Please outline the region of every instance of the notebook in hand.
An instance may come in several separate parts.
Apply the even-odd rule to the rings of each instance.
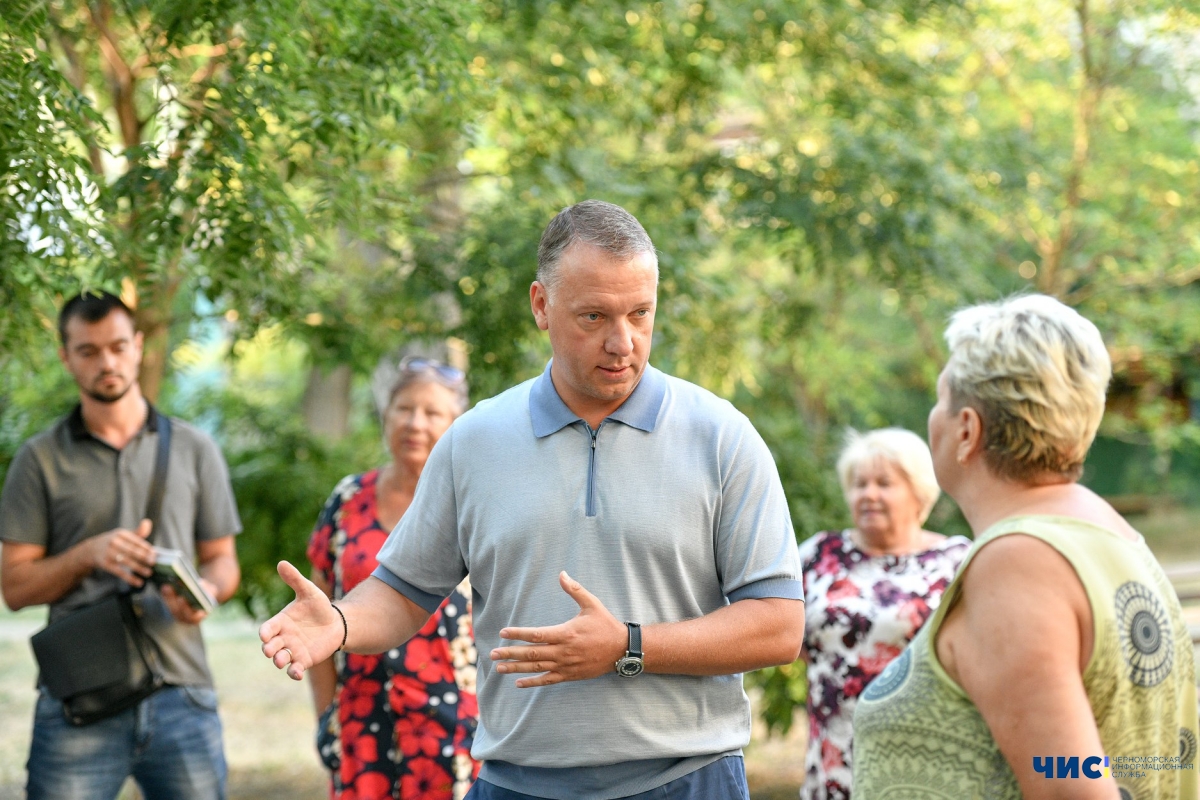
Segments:
[[[191,561],[182,551],[154,546],[156,559],[153,578],[159,584],[168,583],[196,609],[211,613],[216,606],[216,601],[201,585],[199,575]]]

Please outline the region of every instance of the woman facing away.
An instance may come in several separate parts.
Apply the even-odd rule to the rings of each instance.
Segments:
[[[929,417],[929,435],[938,482],[958,503],[977,536],[963,566],[932,618],[901,656],[864,690],[855,713],[855,792],[868,798],[965,798],[1155,800],[1196,797],[1197,698],[1193,648],[1174,590],[1140,535],[1102,499],[1076,482],[1101,418],[1112,366],[1099,333],[1093,324],[1051,297],[1031,295],[958,311],[945,332],[951,355],[938,381],[938,400]]]
[[[852,517],[853,528],[820,532],[800,545],[806,608],[804,657],[807,663],[809,732],[802,800],[845,800],[850,797],[852,781],[852,719],[859,694],[906,646],[935,608],[971,544],[963,536],[946,537],[922,528],[940,493],[927,444],[914,433],[895,427],[860,434],[851,431],[837,462],[837,472]]]
[[[465,582],[448,597],[415,637],[397,649],[375,656],[341,653],[309,670],[314,702],[319,718],[318,751],[330,773],[332,800],[458,800],[465,796],[479,769],[469,754],[478,718],[475,690],[476,653],[471,623],[470,590]],[[308,555],[313,567],[313,581],[333,599],[339,599],[373,572],[380,547],[411,503],[418,480],[435,443],[467,406],[466,376],[459,370],[429,358],[403,359],[383,414],[384,441],[392,458],[383,467],[342,479],[325,505],[309,543]]]

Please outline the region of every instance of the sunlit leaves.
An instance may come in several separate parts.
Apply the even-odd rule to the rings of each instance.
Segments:
[[[45,274],[35,299],[46,309],[54,291],[77,291],[90,266],[103,281],[131,277],[142,294],[144,323],[153,326],[170,317],[178,292],[198,292],[238,310],[243,331],[305,308],[303,275],[311,267],[300,244],[303,232],[363,218],[351,200],[374,169],[367,161],[380,145],[380,131],[394,127],[427,97],[454,97],[462,92],[464,67],[454,32],[469,21],[471,7],[417,0],[384,4],[362,0],[227,0],[201,4],[172,0],[5,3],[0,58],[0,161],[6,165],[7,193],[0,193],[6,265],[27,261]],[[0,344],[31,325],[26,321],[0,327]]]

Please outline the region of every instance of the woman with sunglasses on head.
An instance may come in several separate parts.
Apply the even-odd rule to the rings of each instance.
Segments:
[[[478,716],[475,694],[476,654],[470,616],[470,589],[465,583],[452,593],[416,636],[397,649],[375,656],[340,653],[308,671],[319,718],[318,749],[323,762],[332,773],[331,796],[334,800],[398,798],[402,800],[457,800],[465,795],[479,769],[469,755]],[[335,489],[321,513],[308,548],[315,583],[333,599],[339,599],[374,571],[378,551],[411,503],[418,480],[433,446],[468,405],[466,378],[460,370],[432,359],[408,357],[402,361],[382,416],[384,440],[390,455],[389,463],[368,472],[344,478]]]

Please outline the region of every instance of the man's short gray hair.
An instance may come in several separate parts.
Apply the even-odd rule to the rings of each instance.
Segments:
[[[655,265],[657,271],[657,258],[654,246],[647,232],[634,216],[620,206],[599,200],[586,200],[561,210],[546,227],[539,243],[538,254],[537,280],[549,289],[553,287],[563,253],[575,243],[581,242],[603,249],[617,259],[628,260],[642,253],[649,253],[655,256]]]
[[[984,423],[984,460],[997,475],[1030,483],[1052,475],[1075,481],[1081,474],[1085,455],[1094,438],[1104,410],[1106,389],[1111,375],[1111,361],[1096,325],[1054,298],[1033,294],[963,309],[954,314],[945,334],[951,353],[944,372],[955,408],[968,405],[976,409]]]

